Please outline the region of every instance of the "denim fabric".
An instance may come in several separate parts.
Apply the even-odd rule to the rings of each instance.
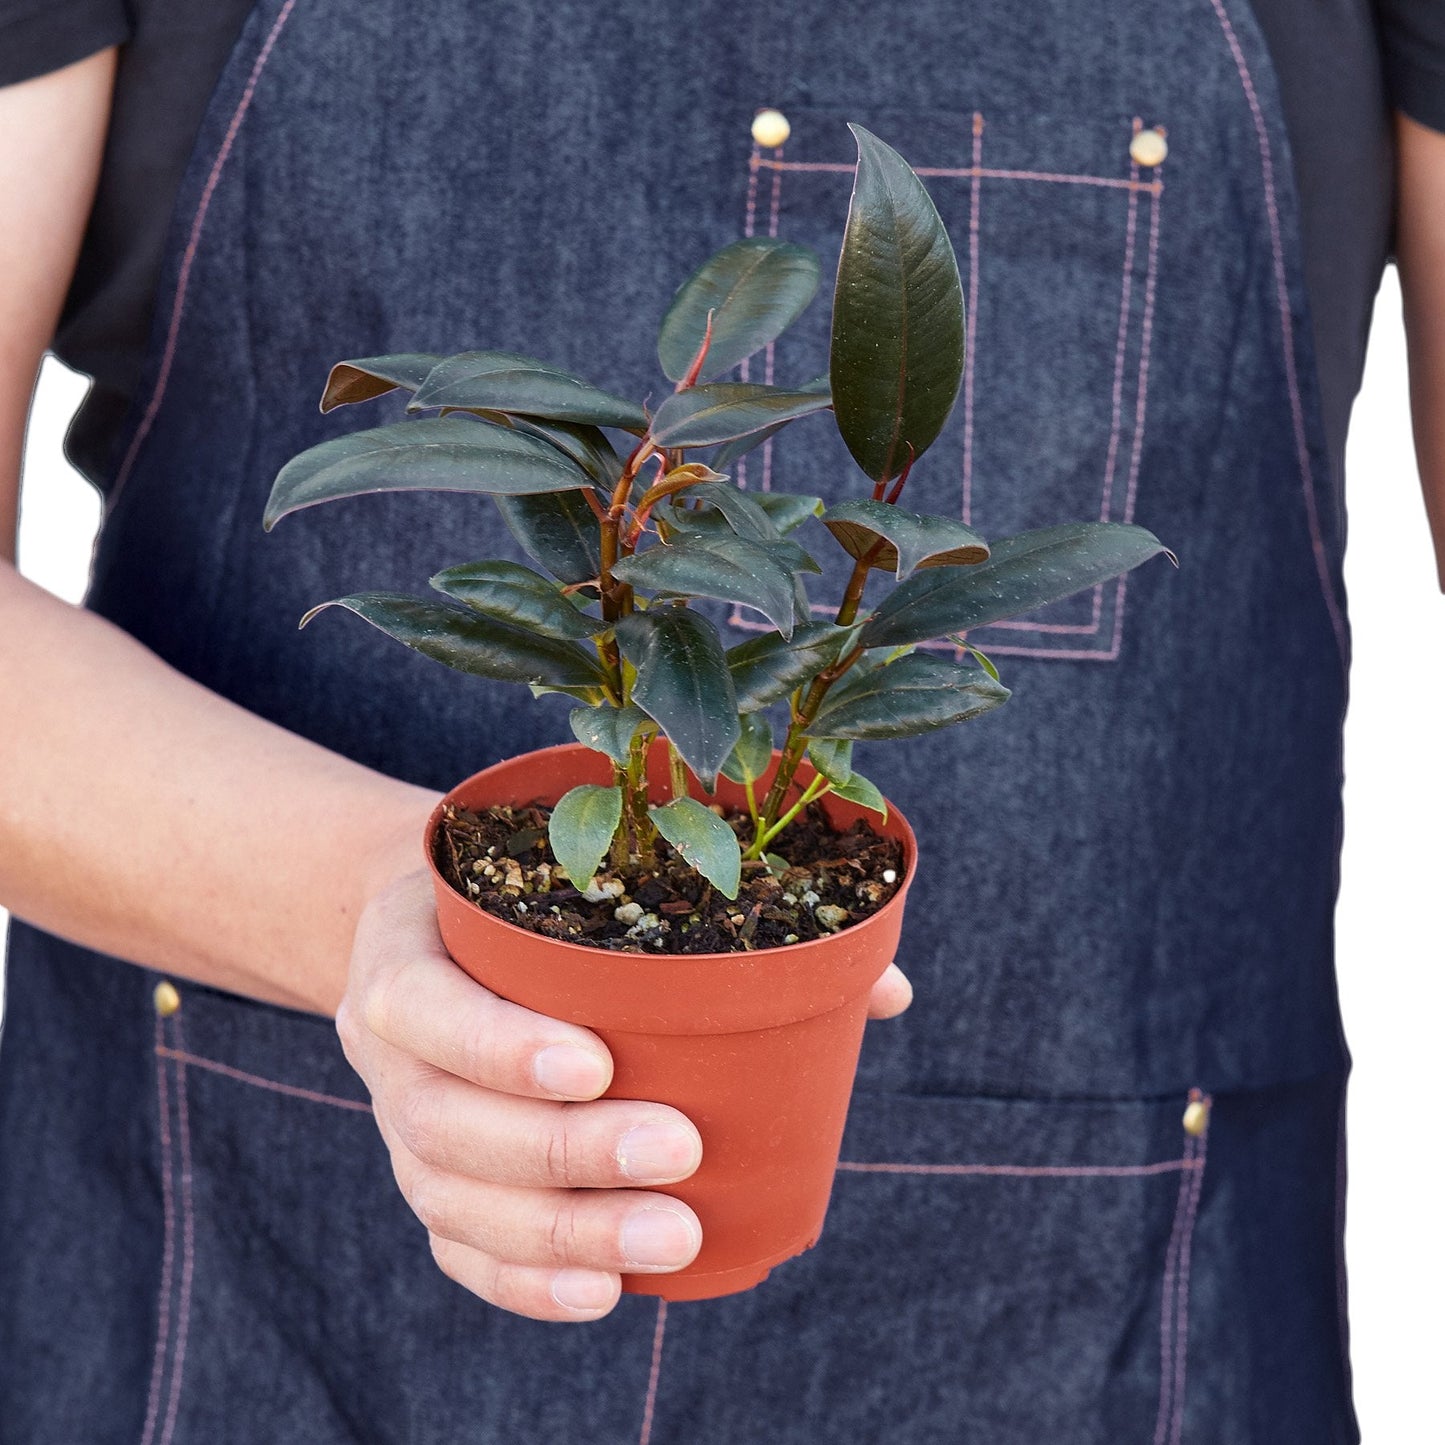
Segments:
[[[671,291],[703,256],[741,234],[771,232],[818,247],[830,276],[848,200],[856,120],[919,167],[952,232],[970,305],[971,355],[960,405],[908,484],[911,506],[964,515],[987,536],[1069,519],[1139,520],[1180,555],[978,638],[1016,694],[998,714],[908,745],[860,746],[859,763],[914,821],[924,854],[903,944],[918,1001],[905,1018],[870,1032],[824,1243],[745,1298],[665,1309],[630,1298],[603,1324],[570,1331],[501,1316],[436,1274],[329,1023],[191,986],[175,1019],[154,1020],[144,974],[17,927],[0,1083],[0,1278],[19,1280],[0,1315],[0,1441],[623,1441],[1310,1442],[1353,1440],[1338,1252],[1344,1074],[1331,959],[1348,634],[1340,572],[1344,519],[1320,413],[1288,147],[1269,55],[1241,0],[958,6],[942,2],[763,6],[530,5],[344,6],[333,0],[260,0],[218,85],[177,205],[149,366],[108,502],[89,602],[182,670],[252,710],[373,766],[440,788],[500,757],[566,737],[565,706],[529,705],[511,688],[449,673],[338,614],[295,634],[305,608],[353,589],[419,590],[439,566],[515,550],[488,503],[454,497],[372,497],[300,513],[264,537],[258,519],[275,470],[300,447],[402,413],[397,397],[324,418],[313,405],[330,363],[345,356],[486,346],[544,356],[625,395],[663,397],[654,332]],[[824,418],[811,418],[746,459],[745,486],[858,496],[863,481]],[[803,322],[747,369],[751,378],[801,382],[827,365],[827,283]],[[780,152],[755,148],[748,127],[760,105],[782,108],[793,128]],[[1170,157],[1154,171],[1130,163],[1134,123],[1167,129]],[[1191,1089],[1214,1099],[1205,1136],[1180,1127]]]

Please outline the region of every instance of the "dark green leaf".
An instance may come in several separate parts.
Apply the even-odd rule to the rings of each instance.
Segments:
[[[337,362],[330,372],[320,404],[323,413],[340,406],[372,399],[399,388],[414,391],[422,384],[429,373],[443,358],[434,354],[397,354]]]
[[[812,616],[812,607],[805,583],[800,570],[794,572],[792,578],[795,616],[801,618],[807,618]],[[810,570],[821,571],[815,564]],[[775,548],[779,543],[766,544]]]
[[[533,628],[550,636],[577,641],[587,640],[607,630],[610,624],[580,611],[561,591],[557,583],[520,564],[498,560],[464,564],[446,569],[429,579],[432,587],[478,612],[524,628]]]
[[[495,496],[494,500],[508,528],[530,556],[565,584],[571,585],[598,578],[600,573],[600,531],[598,521],[581,490],[526,496]]]
[[[839,798],[879,813],[885,821],[887,814],[887,804],[880,790],[869,780],[854,770],[846,784],[833,786],[833,795]]]
[[[741,734],[731,754],[722,769],[724,775],[737,784],[755,783],[765,773],[772,760],[773,752],[772,728],[765,716],[745,713],[740,716]]]
[[[687,796],[650,809],[649,815],[659,832],[686,861],[728,898],[736,898],[739,890],[741,867],[741,850],[737,837],[726,823],[698,800]]]
[[[864,128],[849,122],[859,154],[836,279],[830,354],[830,381],[838,428],[860,468],[877,482],[897,475],[907,463],[910,444],[916,461],[938,436],[957,398],[964,360],[964,304],[956,258],[946,229],[927,190],[903,157]]]
[[[727,654],[727,663],[731,672],[739,709],[745,713],[753,712],[785,697],[837,659],[843,639],[849,635],[848,630],[818,620],[799,624],[790,640],[777,633],[767,633],[731,648]]]
[[[594,482],[610,493],[620,478],[624,464],[604,433],[597,426],[526,416],[507,417],[510,423],[519,429],[538,436],[557,447],[579,465]]]
[[[741,734],[733,685],[717,630],[711,622],[685,607],[663,605],[623,617],[617,624],[617,638],[623,655],[637,669],[632,699],[658,723],[692,770],[710,791],[715,785],[717,773]]]
[[[852,760],[853,742],[826,738],[811,738],[808,743],[807,756],[819,773],[837,788],[847,784],[852,775]]]
[[[814,392],[794,392],[759,384],[736,382],[716,382],[669,394],[652,418],[651,437],[661,447],[706,446],[744,436],[780,421],[787,421],[828,407],[829,396]]]
[[[445,407],[439,410],[438,416],[446,416],[456,414],[470,415],[500,426],[515,427],[518,419],[504,412],[482,408]]]
[[[827,738],[872,739],[913,736],[971,719],[1003,703],[1011,694],[981,669],[966,667],[935,654],[913,653],[888,666],[849,676],[828,694],[808,730],[814,736]]]
[[[276,477],[262,522],[267,531],[285,514],[326,501],[375,492],[406,490],[435,490],[497,495],[549,493],[576,489],[589,483],[579,469],[550,444],[511,429],[457,416],[399,423],[345,435],[317,445],[292,458]]]
[[[821,516],[824,509],[822,498],[799,494],[759,491],[750,493],[772,520],[778,532],[785,535],[799,526],[810,518]]]
[[[779,534],[770,517],[751,494],[726,481],[701,482],[672,495],[672,510],[682,515],[679,524],[685,526],[690,512],[688,505],[696,501],[719,511],[732,531],[741,537],[752,540],[776,539]]]
[[[624,766],[628,763],[631,741],[639,725],[650,721],[640,709],[633,705],[620,708],[605,704],[601,706],[576,709],[569,716],[570,726],[576,738],[586,746],[606,755],[614,762]]]
[[[938,516],[916,514],[887,503],[870,499],[844,502],[828,509],[821,519],[849,555],[859,560],[869,555],[871,568],[895,572],[900,581],[920,567],[975,565],[987,559],[990,550],[984,539],[959,520]]]
[[[786,419],[722,444],[711,458],[711,464],[720,469],[730,469],[733,462],[758,446],[789,424],[791,419]],[[825,373],[791,390],[799,392],[818,392],[825,395],[829,394],[829,376]]]
[[[683,534],[674,541],[622,559],[612,566],[613,576],[633,586],[659,593],[729,600],[762,612],[785,636],[791,636],[795,621],[795,598],[791,571],[773,550],[730,534],[703,537]]]
[[[670,528],[698,539],[724,539],[740,535],[722,512],[709,508],[695,510],[685,506],[673,505],[653,515]],[[778,563],[791,572],[821,573],[822,568],[811,555],[791,539],[777,535],[775,531],[767,537],[745,539],[773,556]],[[771,528],[771,519],[767,517],[766,509],[762,509],[764,518]],[[804,614],[808,608],[805,601],[798,605]]]
[[[343,606],[410,648],[458,670],[495,679],[563,688],[597,689],[599,698],[605,678],[595,657],[576,643],[557,640],[483,616],[457,604],[377,592],[343,597],[311,609],[300,622],[303,627],[319,612],[331,606]]]
[[[925,641],[1023,614],[1126,571],[1167,550],[1149,530],[1128,523],[1074,523],[1032,531],[994,542],[988,562],[965,568],[938,568],[919,573],[887,596],[865,625],[860,639],[866,647],[893,646]]]
[[[529,688],[534,698],[555,694],[568,696],[592,706],[611,705],[606,694],[600,686],[550,686],[538,684],[529,684]]]
[[[712,309],[712,335],[702,369],[696,379],[704,382],[723,374],[779,336],[803,312],[817,290],[820,268],[815,252],[797,244],[761,236],[734,241],[707,259],[678,289],[660,326],[658,357],[664,373],[674,382],[683,380],[706,334],[708,310]]]
[[[555,366],[535,358],[499,351],[472,351],[446,358],[435,367],[408,406],[412,410],[443,406],[492,409],[523,415],[601,426],[612,426],[640,432],[646,428],[648,418],[640,406],[612,395]]]
[[[562,796],[554,806],[548,822],[548,835],[553,853],[578,889],[586,888],[609,849],[622,814],[622,792],[619,785],[604,786],[587,784],[575,787]]]

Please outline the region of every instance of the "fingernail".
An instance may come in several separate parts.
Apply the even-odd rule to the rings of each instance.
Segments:
[[[624,1222],[621,1239],[623,1254],[631,1268],[680,1267],[691,1261],[701,1244],[700,1232],[693,1219],[679,1211],[662,1206],[653,1206],[634,1212]]]
[[[605,1062],[594,1053],[570,1044],[559,1044],[546,1047],[535,1056],[533,1068],[534,1078],[539,1087],[548,1092],[561,1096],[580,1099],[594,1098],[607,1085],[608,1073]]]
[[[635,1127],[624,1136],[617,1147],[616,1156],[622,1172],[632,1179],[641,1182],[657,1183],[681,1179],[693,1172],[701,1158],[700,1144],[695,1133],[684,1126],[672,1123],[652,1122]]]
[[[556,1303],[565,1308],[582,1312],[591,1312],[608,1307],[613,1301],[613,1284],[610,1276],[593,1271],[576,1269],[560,1270],[553,1278],[551,1293]]]

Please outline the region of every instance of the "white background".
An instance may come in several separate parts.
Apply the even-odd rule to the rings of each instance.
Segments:
[[[1367,1445],[1440,1440],[1438,1386],[1445,1335],[1436,1305],[1445,1289],[1445,1223],[1438,1204],[1444,1176],[1434,1130],[1445,1121],[1438,1065],[1439,1021],[1445,1006],[1445,883],[1441,825],[1445,815],[1445,599],[1439,594],[1411,446],[1398,290],[1391,270],[1381,292],[1364,389],[1355,413],[1348,463],[1349,543],[1346,570],[1355,654],[1346,741],[1346,829],[1338,933],[1341,986],[1347,1034],[1355,1059],[1349,1114],[1351,1184],[1347,1234],[1358,1411]],[[65,425],[84,393],[85,382],[49,360],[37,393],[26,457],[19,559],[25,573],[71,601],[81,597],[98,510],[92,490],[65,466],[60,445]]]

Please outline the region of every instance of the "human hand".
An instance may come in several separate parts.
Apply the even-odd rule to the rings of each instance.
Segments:
[[[433,891],[423,871],[396,880],[373,897],[359,920],[345,995],[335,1021],[347,1058],[367,1085],[399,1188],[429,1233],[433,1257],[446,1275],[495,1305],[543,1321],[589,1321],[609,1313],[619,1298],[621,1272],[668,1272],[691,1263],[701,1244],[701,1225],[686,1203],[648,1188],[688,1178],[701,1162],[702,1142],[693,1124],[677,1110],[659,1103],[599,1099],[613,1075],[610,1054],[595,1034],[503,1000],[472,980],[447,955],[436,925]],[[869,1016],[890,1017],[906,1009],[912,990],[895,966],[874,987]]]

